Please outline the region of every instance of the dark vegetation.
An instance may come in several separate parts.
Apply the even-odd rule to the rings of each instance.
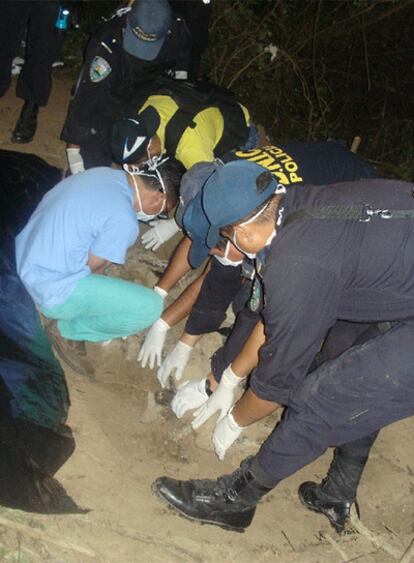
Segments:
[[[272,141],[337,138],[343,139],[350,145],[355,135],[362,137],[360,153],[370,159],[385,176],[414,180],[414,1],[408,0],[215,0],[210,26],[209,48],[204,57],[203,70],[213,81],[232,88],[250,110],[255,122],[263,124]],[[69,33],[67,48],[73,56],[89,30],[99,17],[109,14],[123,3],[110,1],[77,3],[82,31]]]

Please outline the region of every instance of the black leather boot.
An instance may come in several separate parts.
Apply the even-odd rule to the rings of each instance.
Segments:
[[[325,515],[338,533],[343,531],[349,518],[352,505],[354,503],[359,517],[359,508],[356,502],[357,489],[372,446],[379,432],[375,432],[370,435],[337,447],[327,477],[319,484],[312,482],[304,482],[299,489],[299,497],[303,505],[311,510]]]
[[[34,102],[25,100],[18,120],[12,133],[11,140],[15,143],[30,143],[35,134],[37,126],[37,118],[39,106]]]
[[[341,501],[333,499],[324,493],[323,488],[323,482],[320,484],[309,481],[301,484],[298,491],[300,501],[307,508],[317,513],[325,514],[333,528],[339,533],[343,532],[349,518],[353,501]],[[359,508],[355,502],[358,514],[359,516]]]
[[[243,532],[251,523],[255,513],[257,503],[263,495],[270,491],[272,487],[268,487],[259,482],[253,471],[252,462],[255,458],[250,457],[243,461],[239,469],[229,475],[222,476],[215,480],[206,479],[182,481],[164,477],[157,479],[153,484],[152,488],[156,495],[165,502],[175,511],[186,518],[200,522],[212,524],[231,531]]]

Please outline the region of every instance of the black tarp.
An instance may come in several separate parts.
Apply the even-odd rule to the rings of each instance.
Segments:
[[[55,185],[61,178],[60,171],[34,155],[0,150],[0,505],[41,513],[76,512],[81,511],[53,476],[74,451],[75,443],[70,429],[66,424],[69,405],[69,396],[63,370],[54,355],[34,304],[17,274],[15,264],[14,238],[23,227],[46,191]]]

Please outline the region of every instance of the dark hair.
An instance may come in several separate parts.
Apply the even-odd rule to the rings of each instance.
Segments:
[[[226,247],[228,240],[224,238],[221,238],[215,246],[218,249],[224,251]]]
[[[164,183],[168,204],[172,207],[178,203],[179,196],[180,182],[185,170],[184,166],[176,159],[171,157],[157,167]],[[152,173],[147,161],[139,165],[139,169],[149,173],[150,176],[142,175],[141,178],[148,189],[156,191],[161,191],[162,189],[160,182],[156,174]]]

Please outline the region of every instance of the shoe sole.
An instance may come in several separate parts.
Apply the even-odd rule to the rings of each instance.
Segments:
[[[162,495],[160,493],[153,483],[151,487],[153,492],[157,498],[161,500],[167,507],[170,511],[179,516],[189,521],[197,523],[201,525],[208,524],[216,526],[221,528],[225,530],[240,533],[245,533],[245,528],[236,527],[215,521],[210,520],[206,519],[201,519],[193,517],[187,514],[171,503]]]
[[[343,525],[339,525],[333,522],[326,513],[319,509],[315,508],[311,505],[307,504],[303,499],[301,495],[299,493],[299,499],[302,505],[307,509],[317,514],[319,514],[325,516],[328,520],[330,524],[339,535],[345,531],[346,523]]]
[[[62,349],[58,343],[55,337],[49,333],[48,335],[51,340],[53,348],[60,359],[64,361],[73,371],[79,375],[93,379],[96,374],[93,372],[89,372],[83,369],[70,359],[67,355]]]
[[[34,136],[29,139],[20,139],[16,137],[12,136],[11,138],[11,142],[17,144],[27,144],[33,141]]]

